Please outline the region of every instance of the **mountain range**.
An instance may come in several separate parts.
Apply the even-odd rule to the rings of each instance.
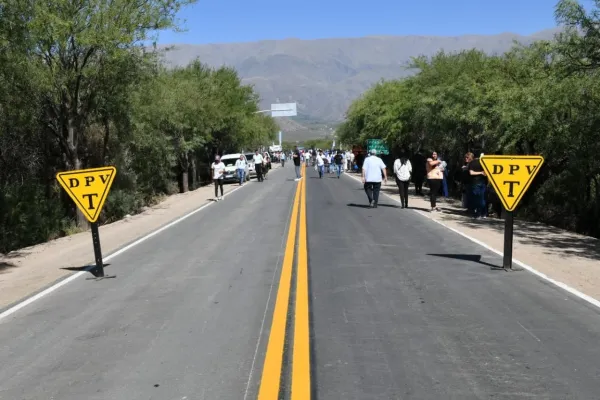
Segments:
[[[307,40],[291,39],[239,43],[190,45],[191,44],[176,44],[164,46],[166,63],[170,66],[184,66],[195,59],[214,67],[225,65],[234,67],[242,78],[244,83],[254,85],[261,97],[261,108],[269,109],[271,103],[297,102],[299,117],[278,119],[287,138],[296,140],[327,135],[342,119],[350,103],[378,81],[404,77],[415,73],[407,67],[412,57],[421,55],[430,56],[441,50],[452,52],[475,48],[490,54],[500,54],[510,49],[516,41],[526,45],[540,39],[551,40],[560,29],[556,28],[539,32],[530,36],[507,33],[492,35],[467,35],[452,37],[430,36],[371,36],[359,38],[342,38]]]

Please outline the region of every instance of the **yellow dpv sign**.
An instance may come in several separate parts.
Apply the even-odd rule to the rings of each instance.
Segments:
[[[96,222],[98,218],[110,190],[113,181],[116,175],[116,167],[102,167],[97,168],[64,172],[56,174],[56,177],[59,183],[70,196],[81,211],[91,223]]]
[[[505,156],[485,155],[479,159],[488,178],[494,187],[504,206],[507,211],[513,211],[516,207],[529,187],[534,178],[537,174],[544,160],[542,156]]]

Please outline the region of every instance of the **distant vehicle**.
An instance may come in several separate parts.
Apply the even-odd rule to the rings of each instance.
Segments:
[[[256,177],[255,165],[254,160],[254,153],[246,153],[245,156],[247,161],[249,172],[248,174],[249,178],[254,177]]]
[[[241,155],[247,160],[245,155],[238,153],[234,154],[228,154],[221,157],[221,161],[225,164],[225,174],[224,178],[225,182],[239,182],[239,179],[235,165],[237,160],[240,159]],[[248,163],[246,161],[245,176],[245,181],[250,181],[249,167]]]

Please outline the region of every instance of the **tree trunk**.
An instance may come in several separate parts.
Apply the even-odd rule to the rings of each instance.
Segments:
[[[189,174],[187,169],[185,170],[183,170],[181,176],[181,193],[185,193],[188,192],[189,188],[189,183],[188,178],[189,180]]]
[[[191,175],[192,183],[192,190],[198,189],[197,188],[197,167],[196,158],[197,157],[193,156],[191,162],[191,169],[192,177]]]
[[[180,164],[181,172],[181,183],[180,187],[181,193],[185,193],[188,192],[189,188],[189,171],[190,167],[189,160],[189,155],[190,154],[186,153],[181,155],[181,160]]]

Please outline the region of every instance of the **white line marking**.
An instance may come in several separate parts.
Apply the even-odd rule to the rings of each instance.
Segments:
[[[0,321],[30,304],[51,293],[63,286],[71,282],[77,278],[89,272],[87,271],[80,271],[64,279],[31,297],[0,313]],[[108,261],[158,234],[166,230],[201,211],[207,207],[215,203],[213,200],[209,202],[183,216],[178,218],[164,226],[140,238],[126,246],[103,258],[103,261]],[[242,188],[248,185],[239,186],[224,194],[224,197],[229,195]]]
[[[599,308],[600,308],[600,301],[577,290],[578,289],[573,288],[562,282],[556,280],[528,265],[514,258],[513,259],[513,263],[519,266],[542,279],[560,288],[585,301]],[[504,252],[499,251],[484,243],[441,222],[418,210],[410,209],[409,210],[413,211],[446,228],[473,242],[498,255],[502,257]],[[387,197],[399,203],[401,202],[394,197],[386,193],[382,193]],[[346,175],[348,176],[360,182],[360,179],[351,175]]]

